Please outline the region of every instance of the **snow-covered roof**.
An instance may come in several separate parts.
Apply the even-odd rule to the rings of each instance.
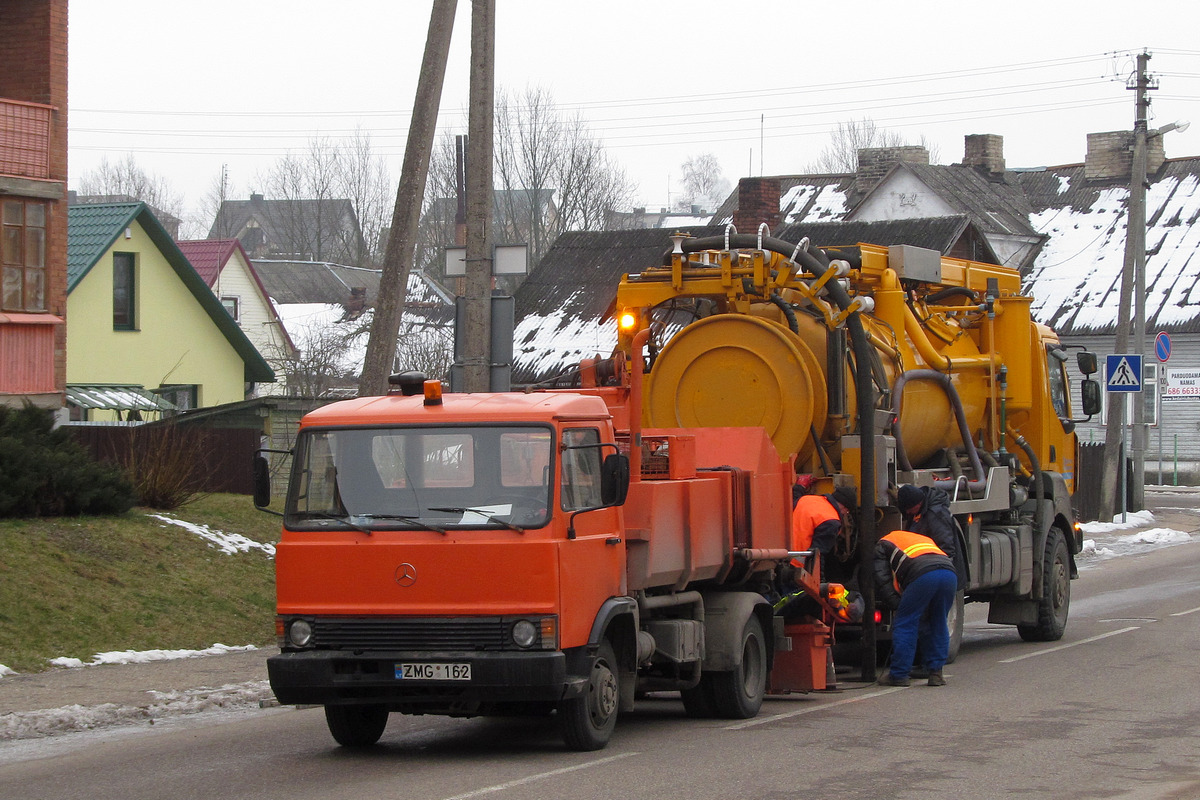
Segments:
[[[1116,324],[1124,259],[1129,193],[1127,185],[1116,181],[1087,182],[1083,164],[1020,174],[1020,180],[1034,208],[1030,220],[1036,230],[1049,235],[1025,283],[1025,291],[1035,297],[1032,308],[1035,318],[1065,335],[1112,332]],[[1150,179],[1146,195],[1146,318],[1148,329],[1176,332],[1200,332],[1200,224],[1200,157],[1168,160]]]

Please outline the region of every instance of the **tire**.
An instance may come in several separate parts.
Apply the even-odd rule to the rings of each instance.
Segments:
[[[713,692],[712,680],[710,674],[706,673],[702,675],[699,685],[689,689],[685,689],[680,692],[686,717],[700,719],[717,717],[717,712]]]
[[[963,634],[965,599],[965,592],[960,590],[956,593],[954,602],[947,616],[947,623],[950,635],[948,651],[947,664],[953,663],[956,659],[962,642]]]
[[[713,698],[717,712],[721,717],[729,719],[747,719],[756,716],[762,704],[766,690],[768,672],[766,644],[760,620],[752,614],[744,625],[741,638],[742,660],[736,669],[726,672],[710,673]]]
[[[388,719],[388,708],[382,704],[362,705],[338,705],[326,704],[325,709],[325,716],[330,733],[339,745],[353,748],[371,746],[379,740],[386,726]]]
[[[611,645],[606,639],[601,645],[592,665],[587,686],[582,695],[561,701],[558,708],[561,719],[563,740],[568,748],[578,751],[592,751],[604,748],[611,737],[617,721],[620,692],[620,670]]]
[[[1057,641],[1064,635],[1069,610],[1070,594],[1070,559],[1065,536],[1058,527],[1051,527],[1047,537],[1042,568],[1041,596],[1038,600],[1038,621],[1036,625],[1018,625],[1018,632],[1024,641]]]

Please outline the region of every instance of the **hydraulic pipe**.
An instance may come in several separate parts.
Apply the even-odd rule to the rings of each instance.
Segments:
[[[902,468],[911,472],[913,468],[904,446],[899,423],[901,412],[903,389],[907,382],[913,380],[922,380],[934,383],[943,389],[954,412],[960,436],[977,479],[969,482],[969,487],[972,491],[985,489],[986,485],[986,473],[983,467],[969,430],[964,409],[960,398],[951,381],[951,376],[932,370],[922,369],[908,371],[897,377],[893,390],[892,411],[895,420],[894,433],[896,444],[897,460]]]

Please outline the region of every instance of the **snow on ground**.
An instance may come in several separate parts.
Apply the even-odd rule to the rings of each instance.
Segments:
[[[1143,528],[1157,521],[1152,511],[1144,510],[1115,516],[1111,523],[1095,522],[1082,523],[1080,527],[1083,533],[1093,537],[1084,540],[1082,550],[1078,556],[1084,568],[1097,561],[1117,556],[1139,553],[1157,547],[1174,545],[1192,541],[1191,533],[1167,528],[1151,528],[1131,534],[1119,535],[1121,531]]]
[[[151,662],[257,650],[254,645],[230,646],[218,643],[208,648],[200,650],[183,650],[114,651],[95,654],[92,661],[84,662],[77,658],[61,657],[50,660],[51,665],[70,668],[108,664],[147,663]]]
[[[27,712],[0,715],[0,741],[30,739],[82,731],[92,731],[118,726],[153,724],[164,719],[207,712],[256,708],[273,697],[268,680],[210,688],[198,688],[185,691],[147,692],[153,702],[144,706],[127,706],[109,703],[88,707],[77,705]]]
[[[257,542],[241,535],[215,530],[204,524],[193,523],[165,514],[150,514],[146,516],[181,527],[209,541],[211,546],[215,546],[223,553],[233,555],[239,552],[247,552],[252,549],[260,549],[267,555],[273,558],[275,554],[275,548],[273,544]]]

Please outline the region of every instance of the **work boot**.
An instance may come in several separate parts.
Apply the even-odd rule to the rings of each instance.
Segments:
[[[947,684],[941,670],[929,671],[928,682],[928,686],[943,686]]]
[[[902,687],[906,687],[910,685],[910,679],[907,677],[902,677],[898,678],[888,673],[886,673],[879,678],[878,682],[880,685]]]

